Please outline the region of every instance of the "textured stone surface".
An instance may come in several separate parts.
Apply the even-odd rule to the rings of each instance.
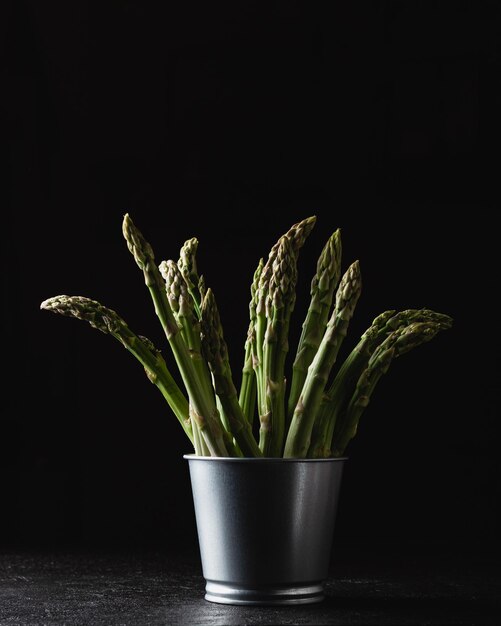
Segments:
[[[193,557],[169,557],[161,555],[24,554],[3,554],[0,559],[0,622],[1,626],[51,624],[170,624],[284,624],[297,625],[320,624],[408,625],[437,624],[498,624],[501,606],[500,579],[493,562],[489,564],[479,562],[469,566],[461,565],[460,559],[443,559],[415,558],[404,562],[394,558],[341,563],[337,563],[326,585],[326,600],[318,605],[284,608],[227,606],[208,603],[203,598],[204,584],[198,559]]]

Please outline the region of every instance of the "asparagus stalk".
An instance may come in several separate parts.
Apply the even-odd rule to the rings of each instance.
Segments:
[[[193,405],[192,410],[192,416],[196,420],[203,438],[212,456],[228,456],[228,451],[223,438],[223,428],[218,414],[214,412],[212,404],[204,389],[199,384],[197,374],[185,342],[182,337],[167,297],[163,280],[159,270],[155,263],[153,249],[126,213],[123,223],[123,233],[130,251],[133,255],[138,266],[143,271],[145,282],[149,290],[155,307],[155,311],[160,321],[173,353],[184,383]]]
[[[264,335],[266,331],[266,301],[268,297],[269,284],[273,270],[273,263],[277,255],[281,237],[273,246],[268,255],[268,259],[264,265],[259,280],[258,289],[256,295],[256,340],[257,360],[259,373],[258,378],[258,394],[261,398],[261,402],[260,411],[264,410],[265,386],[260,368],[263,362],[263,355]],[[290,242],[295,255],[296,261],[300,250],[314,226],[317,218],[313,215],[291,226],[287,232],[283,236],[288,238]]]
[[[387,372],[393,359],[432,339],[442,328],[437,322],[417,322],[397,329],[390,334],[375,350],[358,381],[354,392],[346,410],[346,417],[342,428],[334,439],[332,450],[333,456],[342,456],[348,444],[356,434],[360,418],[364,410],[368,406],[372,394],[381,377]]]
[[[356,348],[353,360],[348,357],[347,368],[342,368],[334,380],[327,394],[327,401],[331,408],[336,407],[335,411],[330,410],[332,418],[326,434],[327,450],[330,450],[330,442],[344,426],[346,404],[352,392],[354,384],[366,366],[375,349],[395,330],[407,327],[414,323],[422,323],[429,322],[437,325],[438,330],[445,330],[450,328],[452,324],[452,318],[446,315],[426,308],[420,309],[409,309],[398,312],[388,311],[383,313],[376,318],[371,326],[362,336],[360,342]]]
[[[258,411],[260,419],[266,413],[265,392],[265,383],[263,373],[263,351],[264,339],[266,328],[266,301],[268,297],[269,283],[271,272],[272,260],[276,254],[276,250],[273,247],[268,258],[268,262],[264,265],[260,275],[256,300],[255,342],[255,355],[254,364],[256,376]]]
[[[189,352],[199,383],[203,388],[208,400],[211,405],[211,409],[215,414],[217,410],[210,373],[206,362],[202,355],[200,329],[200,322],[195,313],[194,301],[188,290],[187,283],[182,275],[176,262],[169,260],[161,262],[159,269],[164,279],[168,300]],[[229,454],[235,456],[236,452],[230,438]],[[220,416],[225,428],[229,431],[229,425],[220,411]]]
[[[245,345],[244,363],[242,369],[242,376],[239,394],[239,403],[246,418],[252,427],[254,419],[256,405],[257,383],[254,367],[253,353],[255,353],[255,326],[253,321],[249,321],[249,325]]]
[[[243,453],[247,456],[258,457],[262,454],[252,434],[250,425],[242,411],[238,401],[236,389],[233,382],[229,365],[229,360],[227,346],[224,339],[222,326],[214,295],[211,289],[209,288],[203,301],[201,322],[202,328],[202,346],[214,378],[215,389],[228,418],[232,433]]]
[[[259,281],[264,264],[262,257],[254,274],[251,286],[251,299],[249,305],[249,313],[250,321],[245,346],[245,352],[244,363],[242,371],[242,379],[239,397],[239,403],[246,418],[252,426],[255,410],[257,387],[255,370],[257,366],[256,337],[256,329],[255,331],[256,319],[257,296]]]
[[[266,411],[260,415],[260,448],[265,456],[281,456],[285,429],[285,378],[284,374],[285,360],[288,349],[288,335],[290,319],[295,303],[295,290],[297,279],[296,259],[290,238],[285,236],[280,239],[276,256],[273,263],[266,309],[267,324],[263,355],[263,377],[265,381],[265,394]]]
[[[426,309],[409,309],[398,312],[391,310],[384,312],[375,318],[371,326],[367,329],[338,372],[322,401],[318,416],[315,422],[308,456],[316,458],[330,456],[331,452],[330,447],[332,439],[344,426],[344,420],[346,416],[346,406],[353,392],[356,383],[374,351],[394,330],[405,327],[417,322],[432,322],[437,324],[440,331],[451,327],[452,320],[449,316]]]
[[[315,357],[311,364],[298,402],[291,423],[286,442],[284,456],[303,458],[307,455],[311,440],[311,435],[313,426],[331,370],[335,362],[341,344],[347,333],[348,326],[361,292],[361,280],[359,262],[355,261],[348,269],[341,281],[336,293],[336,304]]]
[[[376,344],[376,339],[381,336],[388,320],[395,314],[394,309],[383,313],[376,317],[369,328],[362,336],[358,343],[343,363],[330,387],[325,393],[322,399],[318,415],[313,426],[312,435],[308,456],[315,458],[328,457],[330,453],[330,443],[334,429],[338,422],[338,418],[346,407],[346,401],[350,396],[358,378],[366,366]]]
[[[87,321],[92,327],[112,336],[119,341],[143,366],[150,381],[156,385],[168,403],[189,438],[193,442],[192,424],[190,420],[188,402],[172,377],[161,354],[148,339],[135,335],[129,328],[124,320],[114,311],[102,305],[98,302],[85,297],[60,295],[46,300],[41,303],[41,309]]]
[[[196,260],[196,254],[198,247],[198,240],[194,237],[185,242],[180,251],[180,257],[177,264],[187,286],[193,302],[196,315],[199,321],[201,316],[201,304],[205,295],[206,291],[205,279],[203,275],[198,276]],[[223,430],[223,436],[227,447],[231,456],[236,456],[238,452],[231,437]],[[217,410],[225,428],[228,429],[228,423],[222,406],[217,396],[215,399]],[[212,381],[210,384],[210,393],[213,394]]]
[[[201,319],[201,304],[206,291],[205,279],[203,275],[199,277],[197,271],[196,256],[196,252],[198,248],[198,240],[194,237],[185,242],[180,252],[180,257],[177,264],[187,286],[194,303],[194,309],[199,320]],[[216,395],[216,407],[225,428],[227,428],[227,420],[218,397]],[[230,437],[230,448],[234,447]],[[225,436],[225,441],[229,440]]]
[[[191,357],[193,361],[199,380],[212,404],[213,411],[219,415],[224,427],[223,436],[226,447],[230,456],[242,456],[229,433],[229,424],[219,399],[214,396],[212,377],[207,364],[202,355],[200,327],[200,322],[196,315],[194,301],[188,290],[187,284],[179,269],[178,265],[173,261],[163,261],[159,268],[166,283],[166,289],[169,300],[172,304],[174,314],[182,331]],[[200,294],[204,289],[203,276],[199,281]]]
[[[317,351],[326,327],[334,293],[339,281],[341,272],[341,242],[340,231],[338,228],[326,243],[318,260],[316,273],[312,280],[310,289],[311,299],[307,314],[304,322],[295,360],[293,366],[293,373],[288,404],[288,420],[291,420],[304,383],[306,378],[308,369]]]
[[[266,402],[266,381],[263,371],[263,354],[265,338],[265,334],[267,326],[266,309],[266,303],[269,296],[269,285],[273,271],[273,264],[276,258],[282,237],[280,238],[271,249],[267,260],[263,267],[260,275],[256,297],[256,322],[255,326],[256,338],[256,356],[255,358],[256,366],[258,402],[259,416],[263,416],[267,413]],[[311,216],[293,225],[284,236],[289,240],[293,251],[296,263],[300,249],[316,223],[316,216]]]
[[[201,434],[196,421],[192,419],[193,438],[193,442],[195,450],[195,454],[198,456],[205,456],[202,450],[202,444],[201,446],[202,439]],[[190,419],[191,419],[193,408],[191,404],[189,405],[190,415]]]
[[[213,397],[213,391],[208,368],[201,351],[200,320],[196,317],[194,301],[188,290],[188,286],[175,261],[169,260],[161,262],[159,269],[165,281],[165,286],[168,300],[174,315],[177,321],[199,379],[199,383],[203,385],[209,399]]]

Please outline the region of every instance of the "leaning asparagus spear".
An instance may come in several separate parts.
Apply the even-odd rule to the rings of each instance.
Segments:
[[[335,361],[342,342],[347,333],[348,326],[355,309],[361,290],[361,280],[359,262],[355,261],[348,269],[341,281],[336,293],[336,304],[315,357],[309,368],[305,382],[292,419],[286,442],[284,456],[303,458],[307,455],[311,440],[312,430],[328,378]]]
[[[190,420],[188,402],[172,377],[160,353],[149,340],[135,335],[129,328],[124,320],[114,311],[87,297],[61,295],[45,300],[41,305],[41,309],[47,310],[86,321],[94,328],[112,336],[116,339],[143,365],[150,381],[156,385],[168,403],[189,438],[193,442],[192,426]]]
[[[123,233],[130,251],[133,255],[138,266],[143,271],[145,282],[149,290],[155,307],[155,311],[162,325],[165,334],[169,342],[187,391],[193,403],[192,415],[196,420],[206,444],[212,456],[228,456],[228,452],[223,439],[223,428],[218,414],[214,413],[212,405],[204,390],[198,383],[197,375],[185,342],[182,337],[168,300],[163,280],[159,270],[154,260],[154,254],[150,245],[131,220],[130,216],[125,214],[123,224]]]
[[[227,416],[232,433],[244,455],[255,457],[262,456],[258,445],[253,436],[250,425],[242,411],[238,401],[236,389],[232,380],[227,347],[223,334],[222,326],[214,295],[209,287],[202,304],[202,346],[214,378],[215,389]]]
[[[344,427],[343,421],[346,416],[346,405],[354,390],[356,382],[367,365],[370,358],[374,351],[388,336],[393,331],[417,322],[435,322],[441,331],[451,327],[452,320],[449,316],[426,309],[409,309],[398,312],[392,310],[384,312],[376,317],[345,361],[335,377],[333,382],[324,395],[318,415],[314,425],[308,456],[316,458],[330,456],[330,443],[337,432]]]
[[[394,331],[408,327],[416,323],[429,323],[436,324],[437,332],[449,329],[452,325],[453,319],[449,316],[423,307],[422,309],[409,309],[397,312],[392,315],[386,312],[377,317],[371,326],[362,336],[358,346],[358,353],[355,357],[351,368],[344,372],[339,372],[328,392],[331,405],[335,405],[340,408],[339,419],[334,419],[328,431],[327,437],[330,447],[330,442],[344,426],[345,412],[345,399],[347,403],[352,391],[353,385],[365,367],[376,348]]]
[[[312,280],[310,292],[311,298],[306,318],[303,324],[302,330],[293,367],[293,373],[288,403],[288,420],[291,420],[305,380],[309,366],[313,360],[324,333],[328,319],[334,293],[340,279],[341,267],[341,242],[340,231],[338,228],[328,240],[318,260],[316,273]]]
[[[357,383],[356,388],[346,410],[346,416],[343,427],[336,436],[332,445],[332,455],[342,457],[349,442],[356,434],[360,417],[370,401],[371,396],[379,380],[388,370],[393,359],[432,339],[441,329],[439,324],[432,322],[420,322],[401,327],[390,334],[375,350],[368,363],[367,367],[362,373]]]
[[[375,347],[375,338],[382,334],[381,330],[385,327],[387,320],[395,314],[394,309],[383,313],[376,317],[369,328],[362,336],[360,340],[339,369],[329,389],[325,392],[313,427],[311,441],[308,456],[314,458],[328,457],[330,453],[330,443],[334,429],[342,412],[346,407],[346,402],[351,395],[358,379],[363,370],[366,366]],[[382,342],[386,335],[380,338]]]

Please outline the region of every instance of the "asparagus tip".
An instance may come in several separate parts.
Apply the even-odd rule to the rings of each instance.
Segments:
[[[66,295],[57,295],[59,296],[52,297],[45,300],[40,304],[40,310],[50,310],[54,309],[57,304],[63,300],[66,301],[71,299],[71,297]]]

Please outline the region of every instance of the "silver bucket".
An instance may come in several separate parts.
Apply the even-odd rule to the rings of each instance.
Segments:
[[[323,581],[327,578],[341,478],[345,459],[222,458],[185,455],[189,465],[203,572],[206,583],[205,600],[227,604],[262,604],[283,605],[314,603],[323,600]]]

